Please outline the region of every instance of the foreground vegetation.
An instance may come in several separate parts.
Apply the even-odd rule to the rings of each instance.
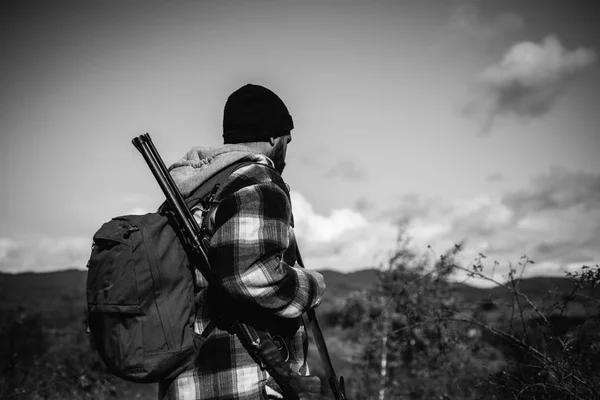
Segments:
[[[468,274],[469,279],[486,279],[483,253],[468,267],[455,262],[461,245],[438,257],[430,248],[422,254],[410,250],[406,242],[401,242],[383,269],[363,271],[347,275],[326,271],[328,293],[319,311],[334,364],[340,375],[346,376],[349,399],[594,399],[600,391],[600,319],[599,315],[600,273],[598,266],[587,267],[564,278],[518,278],[534,262],[524,256],[511,271],[506,282],[495,281],[494,289],[480,289],[449,279],[458,271]],[[0,399],[156,399],[156,385],[131,384],[107,373],[84,329],[85,291],[85,271],[66,271],[48,274],[0,275]],[[322,373],[313,344],[309,357],[316,373]]]
[[[458,245],[437,259],[431,250],[422,255],[410,250],[405,241],[391,257],[385,269],[379,273],[375,287],[351,294],[339,316],[339,322],[344,331],[345,341],[361,345],[354,360],[352,399],[597,399],[600,392],[600,267],[583,266],[581,271],[557,280],[546,278],[523,280],[519,278],[533,261],[523,256],[515,268],[511,266],[507,282],[494,281],[483,273],[485,255],[480,254],[470,266],[462,266],[455,261],[462,248]],[[458,271],[465,273],[469,279],[485,279],[495,284],[496,288],[475,300],[449,280]]]

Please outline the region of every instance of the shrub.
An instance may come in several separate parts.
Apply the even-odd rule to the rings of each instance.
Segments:
[[[521,289],[516,269],[511,268],[508,282],[502,284],[483,275],[482,253],[469,268],[460,265],[454,260],[463,247],[458,245],[437,259],[408,249],[405,239],[380,273],[374,289],[348,297],[340,318],[342,325],[353,329],[355,333],[350,338],[358,341],[367,337],[356,365],[355,377],[358,381],[353,398],[360,399],[502,399],[506,398],[523,399],[556,398],[594,399],[600,391],[600,382],[596,379],[600,371],[600,324],[597,312],[582,316],[565,315],[566,306],[579,295],[597,306],[597,298],[584,295],[584,288],[595,288],[600,282],[599,268],[584,267],[581,273],[569,275],[573,280],[573,291],[548,307],[537,306]],[[460,269],[471,277],[492,281],[505,292],[496,300],[489,299],[475,304],[466,302],[455,296],[449,277]],[[521,274],[532,261],[524,257],[520,259]],[[490,313],[497,316],[492,320],[485,317]]]

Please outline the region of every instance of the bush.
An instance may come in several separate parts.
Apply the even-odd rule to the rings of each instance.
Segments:
[[[358,399],[502,399],[506,398],[523,399],[556,398],[595,399],[600,391],[600,382],[596,378],[600,372],[600,324],[598,313],[581,316],[565,315],[566,306],[587,287],[593,288],[600,283],[599,268],[584,267],[581,273],[572,275],[573,289],[568,296],[548,307],[540,307],[521,291],[515,270],[511,269],[508,283],[494,282],[506,292],[498,299],[471,304],[456,297],[448,278],[458,270],[466,271],[471,278],[489,279],[483,274],[482,255],[468,269],[454,262],[462,246],[458,245],[437,259],[409,250],[406,241],[399,241],[399,247],[379,274],[377,283],[372,290],[355,294],[348,298],[340,316],[340,325],[354,330],[349,339],[359,341],[367,338],[356,364],[355,375],[359,382],[352,397]],[[524,256],[518,264],[524,269],[533,262]],[[592,296],[585,296],[587,301],[598,301]],[[493,314],[494,320],[486,317]]]

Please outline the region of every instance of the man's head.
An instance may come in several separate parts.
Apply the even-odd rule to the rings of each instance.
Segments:
[[[285,163],[288,142],[289,144],[292,139],[290,134],[274,138],[269,143],[271,146],[263,153],[273,161],[275,165],[275,168],[281,175],[286,165],[286,161]]]
[[[225,144],[243,144],[251,147],[272,159],[281,174],[285,165],[285,158],[287,145],[291,140],[291,131],[294,127],[292,118],[282,100],[274,93],[268,89],[259,85],[247,84],[231,94],[225,104],[223,120],[223,136]]]

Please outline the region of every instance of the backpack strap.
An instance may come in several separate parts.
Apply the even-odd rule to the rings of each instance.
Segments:
[[[255,163],[255,161],[241,159],[217,172],[192,192],[185,200],[187,206],[192,210],[198,203],[202,203],[202,217],[201,234],[206,236],[208,232],[211,218],[210,212],[214,205],[213,200],[222,184],[227,180],[234,171],[244,166]],[[218,325],[214,318],[211,318],[208,324],[200,334],[206,340]],[[222,322],[224,320],[218,319]]]
[[[242,159],[228,166],[217,172],[190,194],[185,200],[187,205],[191,209],[197,207],[198,203],[201,203],[202,219],[201,231],[203,235],[208,234],[210,225],[211,215],[211,211],[216,211],[214,200],[215,196],[222,185],[230,176],[234,171],[244,166],[256,163],[253,161]]]
[[[187,205],[191,208],[193,206],[200,200],[207,200],[207,197],[214,197],[220,187],[235,170],[244,166],[256,163],[257,162],[245,159],[241,159],[225,167],[213,175],[192,192],[185,200]],[[206,205],[208,206],[210,202],[209,200]]]
[[[204,182],[184,199],[187,205],[190,209],[200,201],[204,201],[207,210],[209,206],[206,201],[208,196],[210,195],[214,196],[220,187],[234,171],[243,166],[255,163],[255,161],[245,159],[241,159],[225,167],[214,174],[210,178]],[[158,207],[158,212],[169,211],[169,206],[167,200]]]

